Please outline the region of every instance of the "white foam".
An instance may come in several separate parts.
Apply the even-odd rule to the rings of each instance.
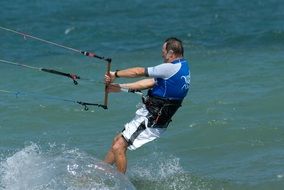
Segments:
[[[66,150],[66,148],[58,148],[56,145],[52,144],[49,151],[43,151],[37,144],[32,144],[17,152],[13,155],[3,160],[0,164],[0,190],[57,190],[65,189],[74,190],[93,189],[91,190],[100,189],[135,189],[127,177],[118,172],[110,166],[76,149]]]
[[[75,27],[70,27],[66,29],[64,33],[65,33],[66,36],[68,34],[75,29]]]
[[[282,174],[278,174],[277,177],[278,178],[280,179],[283,178],[284,175]]]
[[[208,189],[208,183],[197,177],[193,177],[186,171],[183,168],[178,157],[171,155],[166,155],[163,153],[159,153],[155,152],[146,157],[142,158],[137,161],[134,166],[129,166],[130,170],[128,174],[136,187],[140,189],[168,189],[181,190],[196,189],[200,189],[204,190]]]

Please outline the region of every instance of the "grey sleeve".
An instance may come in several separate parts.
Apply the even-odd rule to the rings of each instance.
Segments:
[[[149,67],[145,69],[145,75],[146,73],[149,77],[160,78],[168,79],[169,78],[178,72],[181,66],[181,64],[174,64],[168,63],[164,63],[153,67]]]

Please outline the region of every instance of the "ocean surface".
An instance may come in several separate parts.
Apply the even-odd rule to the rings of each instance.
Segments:
[[[41,190],[136,189],[233,190],[281,190],[284,186],[284,8],[284,1],[276,0],[203,0],[155,1],[143,0],[108,1],[96,0],[68,1],[17,0],[0,2],[0,26],[26,33],[60,44],[80,50],[86,50],[108,58],[112,58],[111,70],[138,66],[147,67],[162,63],[161,50],[163,42],[167,37],[175,36],[183,40],[185,49],[185,57],[190,61],[191,75],[191,89],[182,106],[175,116],[166,133],[160,139],[148,144],[137,150],[128,152],[128,169],[125,176],[120,174],[113,168],[101,162],[110,146],[114,136],[122,130],[124,124],[132,119],[137,105],[142,101],[139,95],[128,93],[109,94],[107,110],[92,106],[87,111],[75,101],[98,103],[104,103],[104,87],[103,80],[106,69],[106,61],[84,56],[77,52],[58,47],[0,29],[0,59],[28,65],[39,68],[49,68],[64,72],[76,74],[93,81],[77,80],[79,85],[74,85],[72,79],[24,67],[0,63],[0,190]],[[120,79],[116,82],[129,82],[134,80]]]

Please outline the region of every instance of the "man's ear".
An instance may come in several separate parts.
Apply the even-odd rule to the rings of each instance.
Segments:
[[[166,55],[166,58],[169,59],[173,54],[174,53],[173,50],[169,50]]]

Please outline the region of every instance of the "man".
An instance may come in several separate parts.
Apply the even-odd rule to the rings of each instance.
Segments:
[[[143,145],[159,137],[166,129],[171,120],[172,117],[180,106],[190,87],[190,72],[187,61],[183,57],[183,47],[182,42],[178,39],[173,37],[167,39],[164,43],[162,49],[162,56],[165,63],[152,67],[145,68],[139,67],[131,68],[123,70],[118,70],[105,75],[105,81],[108,86],[108,92],[119,92],[123,89],[136,90],[141,90],[148,89],[148,95],[142,98],[143,102],[143,106],[136,111],[136,115],[133,120],[126,124],[124,129],[121,134],[117,135],[114,139],[112,145],[105,158],[104,162],[111,164],[116,164],[117,170],[125,174],[127,165],[126,152],[127,149],[134,150]],[[151,77],[136,82],[123,84],[116,84],[112,83],[115,79],[122,77],[126,78],[145,77]]]

